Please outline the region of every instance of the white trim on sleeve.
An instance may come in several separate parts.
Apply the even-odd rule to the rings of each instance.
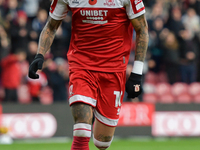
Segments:
[[[118,120],[120,119],[110,119],[103,116],[98,112],[96,111],[98,110],[94,110],[94,114],[97,119],[101,122],[109,126],[117,126]]]
[[[145,12],[145,9],[140,12],[136,14],[131,14],[133,15],[129,16],[129,19],[133,19],[142,15],[145,14],[146,10]]]
[[[61,20],[65,18],[66,16],[66,14],[64,14],[61,16],[57,15],[54,13],[49,12],[49,16],[54,19],[57,20]]]
[[[73,95],[73,96],[69,98],[69,103],[70,105],[75,102],[81,102],[89,104],[93,106],[94,108],[96,105],[97,101],[94,99],[93,98],[81,95]]]

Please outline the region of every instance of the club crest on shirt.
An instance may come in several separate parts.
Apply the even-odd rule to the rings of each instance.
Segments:
[[[139,92],[140,90],[140,85],[137,84],[133,86],[135,87],[135,92]]]
[[[89,0],[89,4],[91,5],[95,5],[97,2],[97,0]]]
[[[105,0],[105,1],[104,5],[111,6],[115,6],[115,4],[114,0]]]

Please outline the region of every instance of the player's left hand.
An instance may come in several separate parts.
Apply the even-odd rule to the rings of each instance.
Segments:
[[[29,72],[28,76],[33,79],[37,79],[40,77],[38,76],[40,75],[36,74],[37,70],[41,70],[43,65],[44,60],[44,56],[41,54],[37,54],[34,59],[32,63],[31,63],[29,68]]]
[[[142,75],[137,74],[133,73],[132,72],[129,78],[126,83],[126,91],[128,94],[128,98],[133,98],[137,97],[141,94],[143,90],[142,85]]]

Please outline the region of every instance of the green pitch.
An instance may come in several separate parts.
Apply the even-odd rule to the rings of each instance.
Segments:
[[[110,148],[107,149],[110,150],[200,150],[200,138],[190,139],[191,138],[185,139],[172,139],[174,138],[167,140],[141,140],[142,141],[136,140],[116,140],[112,143]],[[0,150],[70,150],[70,148],[71,142],[65,143],[18,143],[15,142],[14,144],[10,145],[0,145]],[[97,150],[93,144],[94,143],[90,142],[90,150]]]

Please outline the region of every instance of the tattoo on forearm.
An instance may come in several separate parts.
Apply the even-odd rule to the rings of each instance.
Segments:
[[[38,53],[45,55],[45,53],[49,50],[51,45],[52,45],[56,32],[62,21],[58,21],[51,19],[49,19],[43,30],[40,35],[38,50],[37,54]]]
[[[92,124],[93,114],[92,106],[85,104],[80,103],[76,103],[71,106],[72,112],[73,118],[74,116],[75,123],[81,123],[81,122],[83,123]]]
[[[136,31],[136,47],[135,60],[144,61],[145,58],[148,45],[149,36],[148,35],[148,29],[146,21],[143,15],[137,18],[138,23],[134,27]]]

